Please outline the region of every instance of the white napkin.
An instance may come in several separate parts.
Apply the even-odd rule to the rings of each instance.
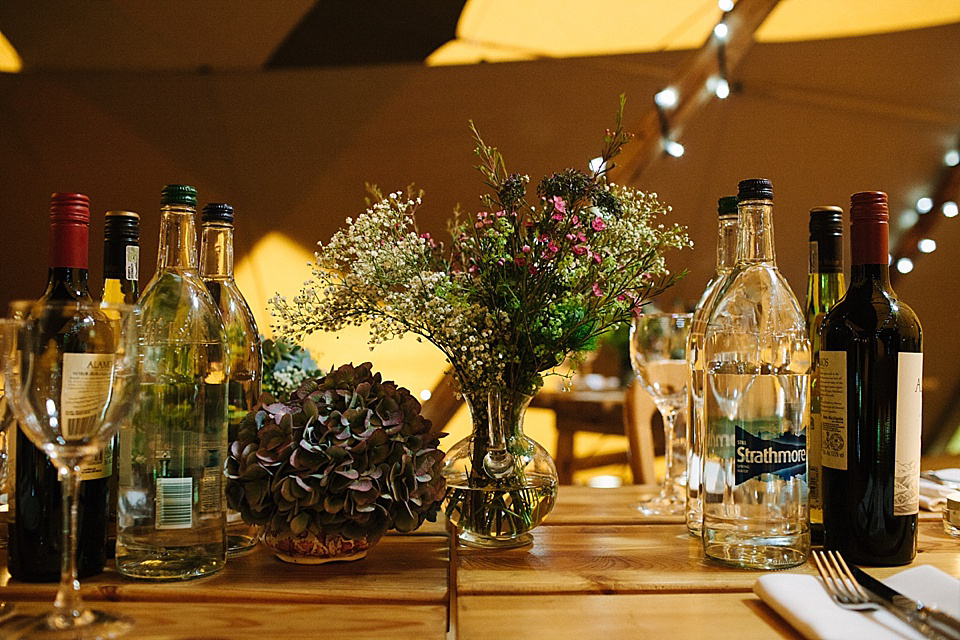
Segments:
[[[922,635],[887,611],[861,612],[842,609],[835,604],[817,576],[786,573],[773,573],[761,576],[754,585],[755,593],[806,638],[813,640],[845,640],[860,639],[882,640],[923,639]],[[900,572],[883,582],[906,596],[937,607],[945,613],[960,618],[960,581],[931,565],[919,565]]]
[[[919,490],[920,492],[920,507],[925,510],[934,511],[941,509],[946,503],[946,495],[960,490],[960,469],[955,468],[936,470],[935,475],[941,479],[955,484],[955,486],[950,486],[939,484],[921,477]]]

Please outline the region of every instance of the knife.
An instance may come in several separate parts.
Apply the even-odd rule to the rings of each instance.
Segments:
[[[853,565],[848,565],[855,579],[881,603],[887,605],[889,610],[908,622],[918,622],[942,637],[960,640],[960,621],[953,617],[939,610],[907,597]]]

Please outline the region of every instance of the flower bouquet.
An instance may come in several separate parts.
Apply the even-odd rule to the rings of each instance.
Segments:
[[[502,154],[484,142],[472,123],[479,169],[490,192],[482,197],[483,210],[468,216],[458,211],[450,226],[451,242],[446,246],[418,228],[416,216],[421,194],[381,193],[374,188],[371,206],[318,248],[311,278],[293,301],[277,296],[272,301],[277,331],[296,340],[316,330],[335,331],[348,324],[369,323],[373,344],[411,332],[437,346],[447,357],[458,387],[470,407],[475,433],[451,449],[444,465],[448,485],[444,511],[461,530],[461,540],[480,546],[509,546],[528,542],[530,531],[552,507],[556,492],[556,472],[545,451],[522,433],[523,410],[548,373],[567,359],[595,349],[598,337],[615,325],[631,319],[653,297],[671,285],[676,277],[666,270],[663,252],[691,245],[684,229],[657,220],[670,210],[655,195],[608,182],[607,173],[629,137],[622,127],[623,98],[614,129],[606,131],[602,153],[592,170],[567,169],[541,179],[533,199],[528,194],[529,176],[508,172]]]

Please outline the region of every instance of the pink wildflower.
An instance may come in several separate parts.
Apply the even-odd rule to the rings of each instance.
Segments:
[[[530,253],[531,251],[531,247],[528,245],[524,245],[521,250],[525,253]]]
[[[593,294],[597,297],[601,297],[603,294],[602,290],[598,283],[593,283],[592,288],[592,290]]]
[[[484,226],[484,222],[482,220],[478,220],[475,224],[475,228],[481,228]]]
[[[559,196],[555,196],[550,199],[553,205],[555,210],[561,213],[566,213],[566,204],[563,199]]]
[[[588,250],[586,246],[582,245],[575,245],[573,248],[573,253],[578,256],[582,256],[586,254]]]
[[[506,214],[507,213],[503,210],[498,210],[495,215],[498,218],[504,217]]]
[[[559,248],[555,241],[551,240],[550,239],[548,246],[548,251],[552,252],[553,253],[557,253],[559,252]]]
[[[598,216],[594,218],[591,222],[591,226],[594,231],[603,231],[606,227],[605,223],[602,218]]]
[[[574,228],[580,227],[580,223],[579,218],[577,215],[573,215],[571,219],[571,222]]]
[[[516,256],[514,259],[515,264],[518,266],[524,266],[526,263],[526,258],[523,256]]]
[[[602,257],[598,254],[594,253],[591,257],[594,263],[598,264],[598,265],[602,263]]]

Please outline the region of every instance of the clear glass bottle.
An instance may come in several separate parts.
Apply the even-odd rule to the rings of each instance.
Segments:
[[[704,361],[703,345],[707,320],[724,282],[733,269],[736,259],[738,227],[737,196],[725,196],[718,200],[718,235],[716,271],[709,281],[693,313],[686,351],[688,374],[688,396],[689,418],[687,422],[687,457],[686,522],[689,532],[697,537],[701,536],[702,520],[701,469],[702,444],[705,427],[703,419]]]
[[[739,236],[736,266],[719,293],[705,331],[704,450],[703,543],[706,556],[720,562],[745,568],[774,569],[799,565],[806,560],[810,545],[806,508],[806,427],[809,420],[809,387],[810,347],[802,308],[776,265],[773,229],[773,188],[769,180],[741,180],[738,193]]]
[[[200,275],[220,312],[226,333],[230,365],[228,388],[228,443],[236,441],[240,422],[257,403],[261,390],[263,363],[261,340],[253,313],[236,284],[233,275],[234,210],[229,204],[211,203],[204,206],[201,214],[202,236],[200,255]],[[227,508],[228,557],[235,557],[254,550],[257,539],[257,526],[243,523],[239,512]]]
[[[220,315],[198,273],[195,223],[196,189],[183,185],[168,185],[163,189],[161,201],[161,232],[158,268],[139,301],[143,326],[143,370],[138,408],[133,420],[132,450],[121,455],[116,562],[119,572],[130,577],[157,580],[183,580],[216,573],[226,562],[225,508],[223,471],[227,442],[227,385],[229,370],[225,333]]]
[[[819,388],[821,397],[824,548],[840,551],[849,563],[876,565],[904,565],[913,561],[917,551],[922,398],[922,328],[914,311],[898,297],[890,285],[888,259],[888,206],[885,192],[860,192],[850,197],[851,282],[845,295],[824,318],[821,333]]]
[[[105,304],[135,305],[139,297],[139,214],[128,211],[109,211],[105,214],[104,233],[103,285],[101,301]],[[120,438],[126,439],[125,450],[130,452],[132,432],[131,423],[127,421],[108,445],[104,456],[112,461],[112,472],[110,476],[107,551],[108,557],[115,557],[116,529],[119,482],[119,466]]]
[[[818,385],[818,359],[820,348],[819,332],[824,316],[843,296],[845,289],[843,270],[843,235],[842,208],[834,206],[823,206],[810,209],[809,230],[809,272],[806,296],[806,314],[808,333],[811,343],[812,365],[810,383],[810,421],[807,433],[808,457],[808,513],[812,544],[818,545],[823,543],[822,486],[820,454],[821,448],[820,405]]]

